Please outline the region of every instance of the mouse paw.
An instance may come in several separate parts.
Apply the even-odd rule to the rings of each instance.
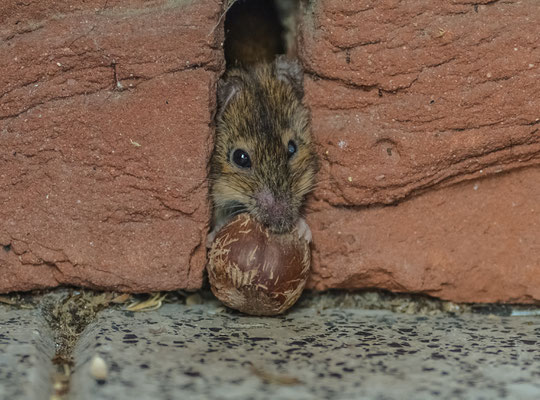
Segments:
[[[209,250],[211,248],[217,234],[219,230],[219,228],[217,229],[215,228],[207,235],[206,246]]]
[[[296,226],[296,228],[300,239],[302,239],[308,242],[309,244],[312,240],[312,234],[310,229],[308,225],[305,220],[305,219],[301,218],[297,221]]]
[[[207,236],[206,246],[209,250],[211,248],[214,241],[218,233],[221,229],[228,221],[226,220],[222,220],[215,224],[215,226],[212,230]]]
[[[218,233],[231,219],[233,215],[224,215],[222,211],[213,217],[212,226],[213,227],[212,231],[208,233],[207,237],[206,246],[209,250],[211,248],[214,241]]]

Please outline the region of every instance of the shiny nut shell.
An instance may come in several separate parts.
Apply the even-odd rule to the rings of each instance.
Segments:
[[[309,243],[299,239],[296,230],[286,234],[272,234],[247,214],[241,214],[235,218],[218,233],[210,250],[208,270],[210,283],[214,295],[229,307],[251,315],[274,315],[282,313],[297,301],[302,292],[308,277],[310,262]]]

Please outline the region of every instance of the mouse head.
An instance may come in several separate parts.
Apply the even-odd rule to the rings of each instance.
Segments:
[[[248,71],[238,69],[229,71],[219,85],[218,92],[219,107],[217,121],[215,149],[211,160],[211,195],[215,212],[227,215],[248,211],[272,231],[280,233],[291,230],[299,217],[305,195],[313,188],[317,162],[310,131],[308,110],[301,103],[302,91],[301,70],[297,64],[280,57],[272,64],[259,66]]]

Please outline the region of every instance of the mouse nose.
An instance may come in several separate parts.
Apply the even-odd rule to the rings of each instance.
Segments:
[[[274,195],[269,189],[263,189],[254,196],[255,198],[260,218],[264,224],[268,226],[272,231],[279,232],[286,231],[291,224],[292,217],[293,217],[290,203],[286,197]]]

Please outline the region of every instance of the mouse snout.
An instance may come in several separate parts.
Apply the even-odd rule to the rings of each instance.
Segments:
[[[286,197],[273,194],[269,189],[263,189],[254,196],[256,201],[259,217],[263,223],[269,227],[272,231],[280,233],[288,230],[292,228],[292,221],[294,216],[292,210],[290,202]]]

